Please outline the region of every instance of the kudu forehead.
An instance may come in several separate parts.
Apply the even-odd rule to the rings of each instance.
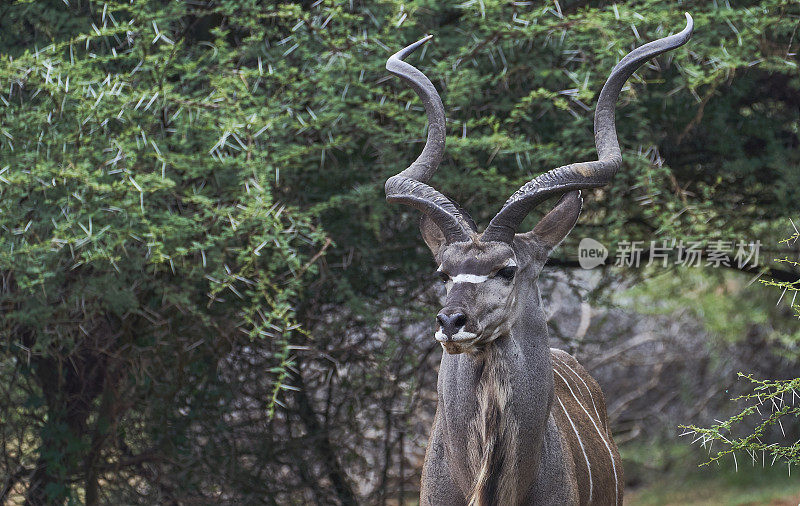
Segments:
[[[496,242],[483,243],[477,242],[467,242],[448,245],[441,256],[442,261],[438,269],[450,275],[461,274],[488,275],[500,267],[507,265],[516,265],[516,257],[514,251],[508,244]]]

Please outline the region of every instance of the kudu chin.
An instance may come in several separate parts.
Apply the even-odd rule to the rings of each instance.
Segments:
[[[582,203],[580,191],[607,185],[622,163],[615,125],[615,105],[622,87],[635,70],[647,60],[686,43],[692,34],[693,19],[686,13],[687,26],[679,33],[645,44],[626,55],[611,72],[599,95],[593,123],[598,161],[574,163],[551,170],[526,183],[510,197],[481,234],[465,210],[428,184],[442,158],[445,145],[445,117],[442,102],[430,79],[403,59],[432,38],[428,36],[389,57],[385,68],[412,87],[424,103],[429,123],[426,145],[411,166],[386,181],[387,201],[409,205],[423,212],[420,230],[438,265],[437,272],[447,288],[446,303],[437,316],[438,328],[434,336],[445,350],[439,372],[437,410],[423,468],[420,505],[622,504],[623,478],[619,454],[609,428],[604,398],[596,381],[568,353],[549,348],[547,330],[536,278],[552,250],[563,240],[578,220]],[[562,197],[531,231],[517,233],[518,226],[535,206],[558,194]]]

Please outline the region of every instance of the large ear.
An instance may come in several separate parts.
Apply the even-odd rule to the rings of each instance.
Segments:
[[[438,263],[438,255],[442,247],[445,243],[445,236],[441,230],[427,214],[423,214],[420,220],[420,231],[425,242],[431,251]]]
[[[554,208],[541,219],[531,232],[524,234],[535,238],[551,252],[565,238],[575,225],[579,217],[582,206],[582,199],[580,191],[572,191],[563,195]]]

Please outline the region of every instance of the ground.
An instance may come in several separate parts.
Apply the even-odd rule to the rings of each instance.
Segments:
[[[744,466],[738,472],[726,469],[713,473],[714,469],[701,469],[693,476],[670,476],[641,488],[626,490],[625,499],[626,506],[743,506],[767,505],[778,506],[800,506],[800,469],[794,468],[790,477],[786,467],[776,468],[767,468]]]

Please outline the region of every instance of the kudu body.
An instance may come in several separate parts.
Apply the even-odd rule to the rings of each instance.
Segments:
[[[614,105],[626,80],[646,60],[686,43],[694,25],[687,13],[687,27],[680,33],[654,41],[632,51],[614,68],[600,94],[595,113],[595,139],[599,161],[577,163],[554,169],[528,182],[513,195],[481,234],[465,211],[427,183],[444,155],[445,121],[443,104],[431,82],[418,70],[402,60],[431,37],[426,37],[390,57],[386,69],[405,80],[421,97],[429,119],[428,139],[422,153],[410,167],[386,181],[387,201],[409,205],[422,211],[421,231],[438,264],[438,273],[447,286],[446,304],[437,316],[439,327],[435,336],[445,350],[438,377],[438,406],[423,469],[420,505],[522,505],[622,504],[623,491],[622,467],[616,446],[611,436],[603,395],[596,381],[567,353],[549,348],[546,321],[536,280],[551,251],[563,240],[577,221],[582,205],[580,190],[600,187],[608,183],[622,162],[614,120]],[[517,227],[534,206],[554,195],[562,195],[555,207],[529,232],[517,233]]]

